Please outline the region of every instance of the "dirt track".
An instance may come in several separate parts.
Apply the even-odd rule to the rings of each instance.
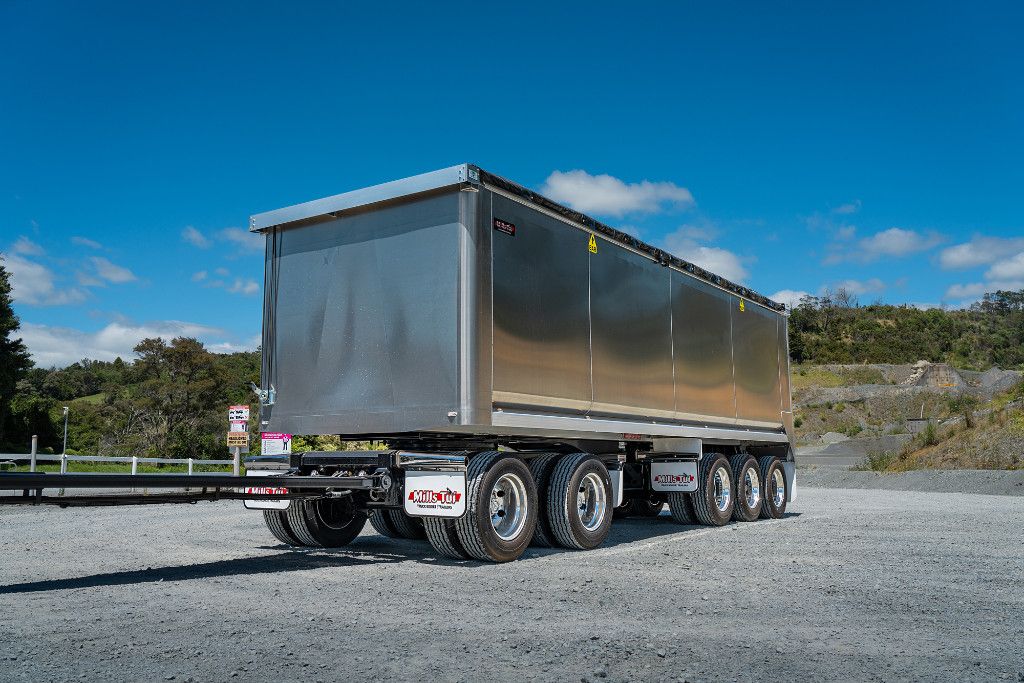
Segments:
[[[346,551],[291,551],[273,542],[258,516],[229,503],[71,511],[28,508],[0,509],[0,680],[517,680],[952,680],[1024,680],[1024,609],[1022,535],[1024,497],[803,488],[787,519],[715,529],[675,526],[668,518],[617,522],[608,545],[590,553],[535,551],[509,566],[439,561],[426,543],[390,541],[368,530]]]

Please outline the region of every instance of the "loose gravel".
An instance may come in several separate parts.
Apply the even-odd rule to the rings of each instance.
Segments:
[[[385,539],[368,527],[350,547],[336,551],[296,551],[277,544],[256,514],[235,503],[100,509],[0,508],[0,681],[181,681],[484,680],[621,681],[1024,680],[1023,497],[802,488],[788,518],[715,528],[677,526],[669,518],[617,520],[607,545],[590,553],[532,549],[518,562],[500,565],[439,559],[426,543]]]

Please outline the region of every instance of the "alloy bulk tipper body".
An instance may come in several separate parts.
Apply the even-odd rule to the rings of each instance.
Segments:
[[[247,506],[261,508],[272,534],[287,544],[335,547],[352,541],[368,520],[386,536],[428,539],[438,553],[451,557],[507,562],[519,556],[530,543],[587,550],[603,542],[614,516],[658,514],[667,501],[671,515],[682,523],[718,525],[781,516],[795,489],[786,315],[783,306],[482,169],[465,164],[253,216],[249,228],[267,237],[260,426],[261,432],[340,435],[344,441],[381,441],[384,450],[292,454],[286,466],[252,461],[248,473],[264,477]]]

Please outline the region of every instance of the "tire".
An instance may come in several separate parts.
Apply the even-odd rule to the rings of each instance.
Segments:
[[[530,545],[540,547],[555,547],[555,543],[547,513],[547,490],[550,477],[561,456],[557,454],[548,454],[533,458],[529,464],[530,473],[534,480],[538,494],[537,517],[537,523]]]
[[[742,522],[751,522],[757,520],[761,512],[763,488],[761,484],[761,477],[760,468],[756,460],[748,454],[742,453],[732,456],[730,460],[733,474],[734,488],[736,494],[733,512],[733,519]]]
[[[654,494],[650,494],[646,496],[632,499],[632,512],[638,516],[651,518],[659,516],[664,506],[665,502],[660,495]]]
[[[760,518],[765,519],[779,519],[784,516],[787,504],[786,480],[782,464],[779,459],[772,456],[763,456],[759,461],[763,491]]]
[[[397,537],[410,540],[422,540],[426,538],[426,532],[421,518],[413,517],[407,514],[401,509],[388,509],[386,512],[390,522],[391,527],[396,531]]]
[[[284,510],[264,510],[263,513],[265,523],[270,531],[277,540],[287,545],[294,546],[300,546],[303,544],[295,536],[288,525],[287,518]]]
[[[689,525],[697,525],[699,522],[695,514],[692,497],[693,494],[686,492],[671,492],[667,494],[669,509],[673,520],[680,524]]]
[[[395,528],[392,526],[391,521],[386,509],[373,509],[369,515],[369,520],[372,527],[381,535],[390,538],[399,538],[401,537]]]
[[[459,560],[469,559],[469,555],[459,539],[455,524],[455,520],[442,518],[424,518],[424,528],[429,542],[438,553],[447,558]]]
[[[350,497],[335,499],[317,499],[310,501],[293,501],[288,510],[288,521],[297,538],[305,545],[312,547],[337,548],[347,545],[359,535],[367,520],[366,511],[356,509]]]
[[[708,526],[722,526],[728,523],[732,516],[735,494],[731,467],[729,461],[723,454],[706,453],[698,463],[698,489],[691,496],[697,521]]]
[[[601,545],[609,533],[613,519],[610,476],[604,464],[590,454],[581,453],[563,457],[554,470],[549,483],[547,512],[553,535],[558,544],[569,549],[589,550]]]
[[[455,522],[459,539],[470,556],[481,561],[506,562],[514,560],[521,556],[534,536],[536,527],[538,498],[535,483],[525,462],[511,454],[495,451],[479,453],[471,458],[467,470],[466,513]]]

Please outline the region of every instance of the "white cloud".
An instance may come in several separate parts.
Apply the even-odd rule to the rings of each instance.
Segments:
[[[76,279],[80,285],[88,287],[105,287],[105,283],[93,276],[85,272],[80,271],[76,273]]]
[[[215,269],[215,273],[221,277],[225,277],[229,275],[229,270],[223,267],[219,267]]]
[[[744,264],[754,259],[747,257],[741,257],[734,253],[725,249],[701,244],[691,236],[693,233],[687,225],[677,231],[665,237],[663,247],[680,258],[695,264],[709,271],[734,282],[743,283],[750,274]]]
[[[10,251],[15,254],[20,254],[28,256],[40,256],[45,254],[45,250],[39,245],[32,241],[27,236],[20,236],[11,247]]]
[[[976,236],[969,242],[958,244],[944,249],[940,255],[940,264],[943,269],[965,269],[992,263],[1001,259],[1008,253],[1013,253],[1024,249],[1024,237],[1007,238]]]
[[[772,294],[769,298],[777,302],[785,304],[789,308],[795,308],[803,297],[810,296],[808,292],[800,290],[794,290],[784,289]]]
[[[142,339],[156,337],[167,339],[182,336],[204,339],[222,339],[225,335],[223,330],[201,324],[175,320],[146,322],[139,324],[130,321],[120,320],[109,324],[95,332],[23,322],[20,334],[35,362],[42,367],[65,366],[85,358],[96,360],[113,361],[117,356],[127,360],[134,358],[133,349]]]
[[[608,174],[592,175],[579,169],[566,172],[553,171],[540,189],[542,194],[582,212],[604,215],[620,216],[631,213],[653,213],[661,211],[666,206],[685,208],[694,205],[694,198],[688,189],[669,182],[652,182],[645,180],[638,183],[627,183]]]
[[[834,233],[837,241],[828,246],[829,252],[823,262],[826,266],[847,261],[853,261],[865,263],[872,262],[882,257],[901,257],[933,248],[942,242],[944,238],[936,232],[922,233],[895,227],[882,231],[861,239],[854,244],[841,244],[854,236],[856,229],[852,226],[844,226]]]
[[[857,230],[856,226],[850,225],[845,225],[837,228],[835,232],[835,236],[837,240],[847,241],[854,238]]]
[[[946,289],[945,299],[956,300],[972,299],[980,296],[986,292],[986,285],[982,283],[972,283],[968,284],[955,284]]]
[[[204,269],[193,274],[191,278],[192,282],[198,282],[206,279],[208,273]]]
[[[877,293],[886,290],[886,284],[878,278],[872,278],[865,281],[853,279],[848,279],[836,282],[827,287],[835,291],[836,290],[843,289],[850,293],[858,296],[871,293]]]
[[[255,280],[247,278],[235,278],[233,285],[227,290],[231,293],[237,293],[245,295],[251,295],[257,293],[259,290],[259,285]]]
[[[208,350],[214,353],[234,353],[246,351],[254,351],[261,345],[262,341],[261,336],[257,334],[238,344],[227,342],[223,342],[207,345]]]
[[[88,297],[87,293],[75,287],[65,288],[58,288],[54,273],[47,267],[14,254],[10,254],[5,257],[3,263],[11,274],[12,296],[17,303],[36,305],[64,305],[80,303]]]
[[[242,255],[263,252],[265,249],[265,239],[261,234],[248,232],[239,228],[226,228],[216,233],[219,239],[232,243],[238,247],[238,252],[236,255]]]
[[[1024,250],[1012,256],[996,262],[986,271],[985,277],[990,280],[1019,280],[1024,279]]]
[[[861,209],[861,200],[858,199],[848,203],[843,204],[833,209],[832,213],[843,215],[848,215],[856,213]]]
[[[914,231],[894,227],[859,241],[861,248],[866,252],[866,256],[903,256],[913,253],[926,250],[938,245],[942,240],[941,236],[934,233],[924,235]]]
[[[90,257],[99,277],[113,283],[123,283],[138,280],[133,272],[127,268],[115,264],[103,257]]]
[[[186,226],[182,231],[181,236],[184,241],[200,249],[208,249],[211,245],[211,241],[198,230],[192,226]]]
[[[70,239],[72,243],[78,245],[87,247],[93,249],[102,249],[102,244],[94,240],[84,237],[78,236],[74,236]]]

